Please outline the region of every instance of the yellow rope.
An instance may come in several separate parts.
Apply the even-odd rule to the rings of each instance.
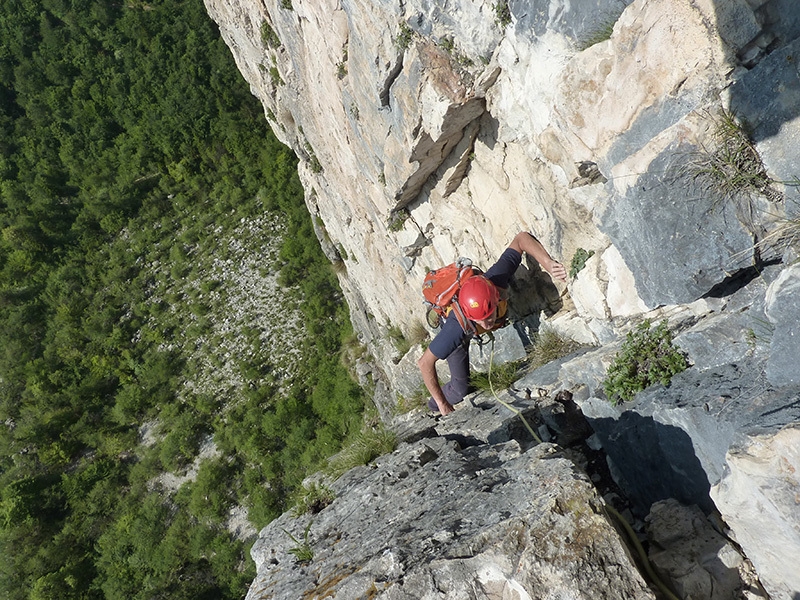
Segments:
[[[517,415],[518,415],[529,432],[537,443],[542,443],[542,441],[538,435],[534,431],[520,411],[509,404],[500,399],[494,389],[491,376],[492,372],[494,349],[494,338],[492,335],[491,342],[491,348],[488,378],[491,392],[497,402],[510,410]]]
[[[605,506],[609,513],[615,517],[623,527],[628,537],[636,549],[647,573],[650,578],[662,593],[666,596],[667,600],[680,600],[661,580],[654,571],[644,549],[630,524],[610,505],[606,503]],[[491,392],[496,401],[513,412],[518,415],[533,438],[538,443],[542,443],[540,437],[536,434],[520,411],[509,404],[500,399],[494,389],[491,376],[493,363],[494,349],[494,339],[492,336],[488,378]]]
[[[648,575],[662,593],[666,596],[668,600],[680,600],[661,580],[654,571],[650,562],[636,534],[631,526],[625,518],[609,504],[606,503],[605,506],[608,512],[615,517],[625,530],[628,537],[637,550],[641,561]]]

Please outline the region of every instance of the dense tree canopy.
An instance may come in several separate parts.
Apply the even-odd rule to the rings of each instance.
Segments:
[[[5,0],[0,18],[0,490],[0,593],[7,598],[241,598],[253,574],[245,543],[234,538],[224,525],[231,507],[242,503],[259,527],[282,512],[288,493],[358,425],[362,396],[336,357],[349,326],[337,283],[314,238],[291,152],[274,139],[200,0],[156,0],[115,3],[104,0]],[[275,381],[270,374],[271,358],[258,349],[238,364],[245,382],[241,389],[211,392],[185,386],[204,368],[192,349],[207,344],[220,308],[212,299],[225,292],[206,267],[221,236],[236,236],[238,223],[270,212],[278,214],[283,232],[256,232],[288,240],[277,259],[310,334],[303,342],[303,367],[291,381]],[[200,464],[196,478],[173,491],[156,484],[160,473],[184,469],[211,435],[220,452]],[[158,422],[161,434],[154,444],[142,444],[143,423]],[[256,326],[242,335],[258,348]]]

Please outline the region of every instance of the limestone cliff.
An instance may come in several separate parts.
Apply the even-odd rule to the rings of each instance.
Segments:
[[[800,133],[800,8],[791,0],[405,0],[205,0],[277,136],[301,157],[300,173],[326,254],[343,266],[341,280],[357,330],[375,358],[381,415],[390,421],[396,393],[416,388],[412,353],[402,361],[385,335],[390,325],[410,336],[423,317],[419,286],[425,271],[465,255],[487,267],[519,229],[531,230],[566,265],[579,248],[595,252],[564,290],[529,263],[519,271],[514,293],[519,349],[541,322],[596,349],[562,364],[547,391],[571,390],[608,453],[618,480],[641,512],[667,497],[721,512],[773,598],[795,599],[800,590],[796,569],[785,561],[800,554],[796,437],[800,408],[800,306],[797,293],[800,277],[791,238],[799,210],[797,137]],[[623,407],[612,407],[603,396],[601,381],[623,333],[643,317],[668,318],[692,366],[667,387],[654,386]],[[767,530],[780,549],[768,549],[762,537]]]

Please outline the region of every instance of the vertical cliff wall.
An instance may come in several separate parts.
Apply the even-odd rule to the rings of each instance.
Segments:
[[[418,284],[427,270],[464,254],[487,266],[520,228],[533,231],[558,258],[568,263],[577,248],[596,251],[586,276],[570,284],[578,318],[573,334],[594,342],[613,335],[615,321],[661,305],[692,302],[754,261],[753,245],[783,213],[784,196],[797,193],[778,182],[736,203],[685,167],[697,154],[713,147],[714,115],[734,105],[761,121],[760,107],[746,107],[747,70],[742,61],[757,64],[771,44],[788,43],[789,35],[776,32],[775,3],[700,2],[599,0],[588,2],[360,2],[208,0],[207,5],[278,136],[301,156],[301,176],[329,256],[347,267],[342,279],[358,330],[378,332],[392,324],[408,331],[421,314]],[[526,312],[562,309],[558,292],[551,289],[527,304]],[[768,129],[781,129],[780,117],[769,117]],[[792,173],[780,172],[774,180],[789,181]]]
[[[391,1],[367,0],[205,0],[277,136],[297,152],[307,201],[327,255],[338,264],[355,326],[380,366],[384,384],[395,390],[411,390],[419,384],[385,337],[391,325],[410,335],[423,316],[419,287],[425,271],[465,255],[487,267],[521,228],[532,231],[556,257],[568,264],[578,248],[595,252],[564,290],[529,263],[519,271],[515,302],[520,332],[531,334],[543,318],[566,336],[601,347],[561,366],[557,385],[573,390],[619,471],[643,506],[668,496],[720,510],[738,529],[737,537],[758,566],[773,597],[792,598],[800,586],[791,570],[759,547],[759,530],[782,530],[782,553],[800,548],[800,520],[791,490],[800,486],[792,461],[774,460],[764,480],[751,467],[763,457],[777,455],[798,424],[798,274],[791,226],[798,218],[797,152],[800,106],[800,10],[791,0],[525,0]],[[653,388],[625,407],[611,407],[602,394],[602,378],[623,333],[644,316],[668,319],[693,367],[667,388]],[[787,481],[779,501],[769,493],[747,494],[742,489],[771,490],[770,482]],[[394,396],[386,393],[379,407],[386,418],[391,414]]]

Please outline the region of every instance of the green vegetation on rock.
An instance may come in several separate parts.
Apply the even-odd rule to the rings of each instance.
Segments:
[[[495,18],[495,22],[501,29],[505,29],[512,21],[512,17],[509,5],[507,0],[499,0],[493,5],[493,9]]]
[[[692,154],[687,164],[691,176],[703,178],[709,187],[726,199],[739,194],[751,195],[761,194],[772,200],[778,200],[782,195],[771,187],[773,182],[767,174],[759,154],[752,141],[748,125],[729,110],[722,109],[714,115],[708,115],[712,125],[712,146],[701,150]]]
[[[625,341],[609,367],[604,385],[605,394],[612,404],[631,400],[639,392],[656,383],[668,385],[673,375],[680,373],[688,367],[687,359],[673,343],[666,319],[655,327],[651,327],[651,320],[645,320],[632,331],[628,333]]]
[[[574,279],[581,270],[585,267],[587,260],[595,254],[594,250],[587,251],[582,248],[578,248],[575,252],[571,261],[569,271],[569,278]]]

